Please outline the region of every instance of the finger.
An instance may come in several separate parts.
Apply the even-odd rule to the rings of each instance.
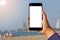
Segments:
[[[30,22],[30,17],[28,15],[28,28],[29,30]]]
[[[28,20],[30,20],[30,17],[28,15]]]
[[[29,30],[30,24],[30,17],[28,15],[28,31],[31,31]]]
[[[47,16],[45,12],[43,10],[43,20],[47,21]]]

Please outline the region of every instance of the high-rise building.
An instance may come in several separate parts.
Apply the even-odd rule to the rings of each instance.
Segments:
[[[58,18],[56,25],[56,29],[60,29],[60,19]]]
[[[28,28],[26,23],[24,22],[23,21],[21,28],[17,29],[17,31],[24,31],[22,32],[28,31]]]

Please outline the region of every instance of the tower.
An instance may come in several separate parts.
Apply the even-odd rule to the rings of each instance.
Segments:
[[[60,29],[60,19],[58,18],[56,25],[56,29]]]

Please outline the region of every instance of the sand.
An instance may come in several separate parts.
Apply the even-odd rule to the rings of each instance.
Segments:
[[[36,36],[22,36],[16,37],[12,37],[1,39],[0,40],[46,40],[48,39],[44,36],[38,35]]]

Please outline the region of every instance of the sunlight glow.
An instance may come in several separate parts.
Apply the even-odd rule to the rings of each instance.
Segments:
[[[6,5],[5,0],[0,0],[0,5],[5,5],[5,3]]]

